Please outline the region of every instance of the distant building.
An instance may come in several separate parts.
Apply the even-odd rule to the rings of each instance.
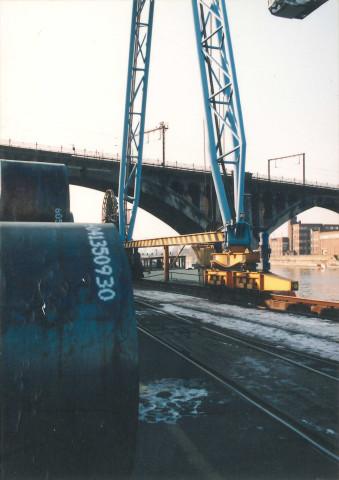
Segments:
[[[339,225],[325,225],[317,223],[318,224],[303,224],[294,218],[288,222],[288,230],[289,246],[290,252],[299,255],[312,255],[310,254],[318,255],[325,254],[321,252],[326,250],[331,251],[337,250],[335,236],[331,235],[331,240],[321,234],[328,232],[333,232],[331,233],[339,232]],[[322,247],[320,242],[324,242]],[[336,253],[327,253],[330,254],[338,254]]]
[[[295,218],[289,221],[289,227],[288,231],[289,235],[290,249],[294,254],[301,255],[311,255],[311,230],[320,230],[322,224],[302,224],[300,220],[299,223]]]
[[[285,255],[288,253],[289,249],[289,238],[287,237],[281,237],[277,238],[270,238],[271,257],[272,256],[278,256]]]
[[[321,230],[311,232],[311,250],[313,255],[329,255],[333,256],[335,255],[339,256],[339,228],[332,231],[331,230],[327,231],[319,231]]]

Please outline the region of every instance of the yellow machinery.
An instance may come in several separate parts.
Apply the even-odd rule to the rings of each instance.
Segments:
[[[230,289],[239,289],[263,292],[290,292],[298,290],[298,282],[290,280],[267,271],[256,270],[256,264],[260,262],[260,251],[249,252],[247,248],[242,252],[229,252],[213,255],[211,263],[211,268],[206,269],[204,273],[204,283],[210,285],[217,285],[224,286]]]
[[[222,253],[216,253],[211,245],[207,246],[194,246],[193,248],[196,254],[200,264],[204,269],[204,283],[207,285],[214,285],[223,286],[229,289],[235,289],[248,290],[260,292],[271,292],[290,293],[298,290],[298,282],[283,277],[269,272],[270,267],[269,260],[270,251],[268,243],[268,234],[262,232],[261,237],[260,250],[250,251],[245,245],[231,245],[227,250]],[[221,231],[215,233],[221,236]]]
[[[251,251],[244,245],[231,244],[223,253],[217,253],[213,254],[211,262],[211,268],[205,269],[204,280],[207,285],[223,285],[230,289],[238,289],[255,291],[260,292],[293,292],[298,290],[298,282],[290,280],[270,272],[270,265],[269,261],[270,253],[269,242],[267,233],[260,233],[260,250],[255,251]]]
[[[169,281],[169,271],[168,248],[174,246],[192,245],[201,266],[204,270],[204,284],[209,285],[218,285],[231,289],[250,290],[260,292],[293,292],[298,290],[298,282],[270,273],[268,259],[269,255],[268,241],[268,237],[262,234],[260,250],[250,252],[247,247],[233,245],[228,251],[216,254],[214,246],[222,243],[225,234],[221,232],[207,232],[205,233],[195,234],[125,242],[125,247],[129,250],[150,247],[164,247],[164,280]]]

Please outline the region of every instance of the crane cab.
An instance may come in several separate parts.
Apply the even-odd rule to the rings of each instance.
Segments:
[[[323,4],[329,0],[268,0],[268,7],[270,11],[273,15],[285,18],[292,19],[303,19]]]

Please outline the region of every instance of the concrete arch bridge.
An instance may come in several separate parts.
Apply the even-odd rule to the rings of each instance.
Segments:
[[[211,172],[169,164],[164,167],[155,163],[143,164],[140,207],[166,223],[180,234],[187,234],[213,230],[221,225],[221,217],[216,200]],[[339,187],[297,183],[286,181],[270,180],[256,177],[247,171],[245,181],[245,211],[246,219],[252,225],[254,239],[258,240],[261,230],[270,233],[293,217],[315,206],[324,208],[339,213]],[[65,164],[68,169],[70,184],[76,185],[103,191],[112,188],[117,194],[120,162],[117,158],[90,157],[55,151],[17,146],[0,145],[0,158],[25,161],[36,161]],[[224,181],[232,183],[231,173]]]

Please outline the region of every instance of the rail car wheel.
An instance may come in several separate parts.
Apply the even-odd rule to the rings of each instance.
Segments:
[[[138,400],[137,344],[135,317],[130,274],[123,246],[116,228],[112,225],[88,225],[3,222],[0,227],[2,267],[1,274],[1,334],[2,348],[1,371],[1,460],[2,480],[79,479],[83,480],[125,478],[131,470],[135,446]]]
[[[105,194],[102,207],[102,223],[113,223],[117,226],[118,220],[118,202],[113,190],[110,189],[105,192]]]
[[[5,160],[0,160],[0,188],[0,220],[7,221],[55,222],[57,223],[70,221],[70,207],[68,173],[65,165],[53,164],[37,162],[29,162]]]

